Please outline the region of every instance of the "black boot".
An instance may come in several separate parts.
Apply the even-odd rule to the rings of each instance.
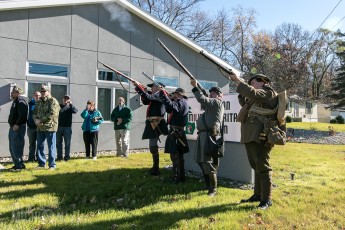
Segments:
[[[185,182],[186,178],[185,177],[185,170],[184,163],[183,154],[180,154],[179,157],[179,178],[181,182]]]
[[[154,176],[158,176],[161,175],[159,169],[159,155],[158,153],[156,154],[152,154],[153,160],[153,168],[151,173],[150,174]]]
[[[210,184],[208,192],[208,194],[211,198],[212,197],[216,195],[217,183],[217,174],[213,173],[215,174],[209,174],[209,178]]]
[[[174,163],[173,164],[173,176],[171,180],[172,183],[176,184],[180,182],[180,180],[178,172],[178,166],[179,168],[178,164]]]
[[[153,166],[147,171],[151,174],[153,172],[154,168],[154,160],[155,162],[154,157],[153,155],[156,154],[158,154],[158,148],[160,147],[156,146],[150,146],[149,148],[151,155],[152,153]]]

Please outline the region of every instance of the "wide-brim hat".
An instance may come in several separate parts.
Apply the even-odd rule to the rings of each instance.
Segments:
[[[218,87],[213,87],[209,90],[210,94],[211,92],[215,92],[219,95],[220,94],[222,94],[222,92],[220,88]]]
[[[250,85],[252,81],[252,80],[257,79],[261,79],[261,81],[263,81],[265,83],[269,83],[272,81],[265,75],[261,74],[257,74],[255,75],[248,80],[248,84]]]
[[[150,83],[150,84],[147,84],[148,87],[152,88],[155,85],[159,84],[160,85],[160,87],[163,87],[164,89],[165,85],[163,83],[160,82],[156,82],[156,83]],[[156,83],[158,83],[156,84]]]
[[[173,93],[173,94],[176,93],[180,94],[182,96],[186,99],[187,97],[185,94],[185,90],[181,88],[177,88]]]

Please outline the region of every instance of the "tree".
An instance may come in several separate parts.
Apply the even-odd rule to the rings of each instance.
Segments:
[[[329,97],[335,101],[335,103],[332,107],[333,109],[336,108],[344,108],[345,106],[345,39],[341,39],[340,38],[337,42],[338,49],[336,54],[339,60],[339,67],[336,69],[337,73],[336,77],[333,82],[332,84],[332,88],[334,93],[329,95]],[[339,32],[339,36],[342,38],[344,37],[345,38],[345,34]]]

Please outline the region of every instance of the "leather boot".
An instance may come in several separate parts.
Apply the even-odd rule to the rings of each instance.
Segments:
[[[152,173],[154,169],[154,156],[153,156],[154,154],[158,154],[158,146],[149,146],[150,153],[152,154],[153,163],[153,166],[147,171],[150,173]]]
[[[217,185],[217,174],[213,173],[215,174],[209,174],[210,186],[209,191],[208,189],[208,194],[211,198],[212,197],[216,195]]]
[[[174,184],[176,184],[180,182],[180,180],[178,172],[178,168],[179,168],[178,164],[174,163],[173,164],[173,176],[171,182]]]
[[[151,174],[151,175],[156,176],[157,176],[161,175],[159,169],[159,155],[158,153],[156,154],[152,154],[153,160],[153,168]]]
[[[185,182],[186,178],[185,180],[185,170],[184,163],[183,154],[179,154],[179,178],[181,182]]]
[[[204,190],[207,190],[207,192],[210,188],[210,178],[208,174],[203,174],[204,176],[205,183],[206,185]]]

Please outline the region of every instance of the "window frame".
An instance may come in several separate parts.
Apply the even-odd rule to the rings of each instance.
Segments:
[[[47,78],[52,79],[60,79],[58,80],[69,79],[70,77],[70,67],[71,66],[62,64],[54,63],[43,62],[37,61],[33,61],[27,60],[26,63],[26,76],[31,77]],[[67,75],[66,77],[62,76],[47,75],[43,74],[36,74],[30,73],[29,69],[30,63],[35,64],[47,65],[54,66],[66,67],[67,69]]]
[[[101,68],[98,68],[96,71],[96,82],[102,83],[104,84],[108,84],[121,85],[121,84],[125,86],[128,86],[129,89],[130,82],[125,82],[121,81],[121,83],[117,80],[113,81],[103,80],[99,80],[99,72],[101,71],[108,72],[112,72],[112,71]],[[125,74],[130,77],[130,72],[128,71],[124,71],[118,70],[121,72]]]
[[[218,87],[218,82],[216,81],[202,80],[198,80],[198,81],[200,84],[201,85],[207,90],[211,89],[212,88],[207,88],[202,85],[202,82],[209,83],[215,83],[215,86],[211,86],[214,87]]]
[[[52,85],[57,85],[66,86],[66,94],[69,94],[70,86],[68,83],[56,82],[47,81],[31,80],[27,80],[25,85],[26,89],[26,95],[30,101],[32,97],[32,95],[29,95],[29,85],[30,83],[37,84],[45,84],[49,86],[51,89]],[[61,102],[62,98],[58,98],[54,97],[59,103]]]
[[[180,80],[179,77],[171,77],[159,75],[153,75],[153,80],[157,82],[161,82],[160,81],[156,81],[156,77],[163,78],[171,79],[175,79],[177,80],[177,84],[176,88],[175,86],[167,86],[167,84],[165,88],[167,89],[171,89],[174,90],[178,88],[179,88],[180,84]],[[163,82],[162,82],[163,84],[165,83]]]

